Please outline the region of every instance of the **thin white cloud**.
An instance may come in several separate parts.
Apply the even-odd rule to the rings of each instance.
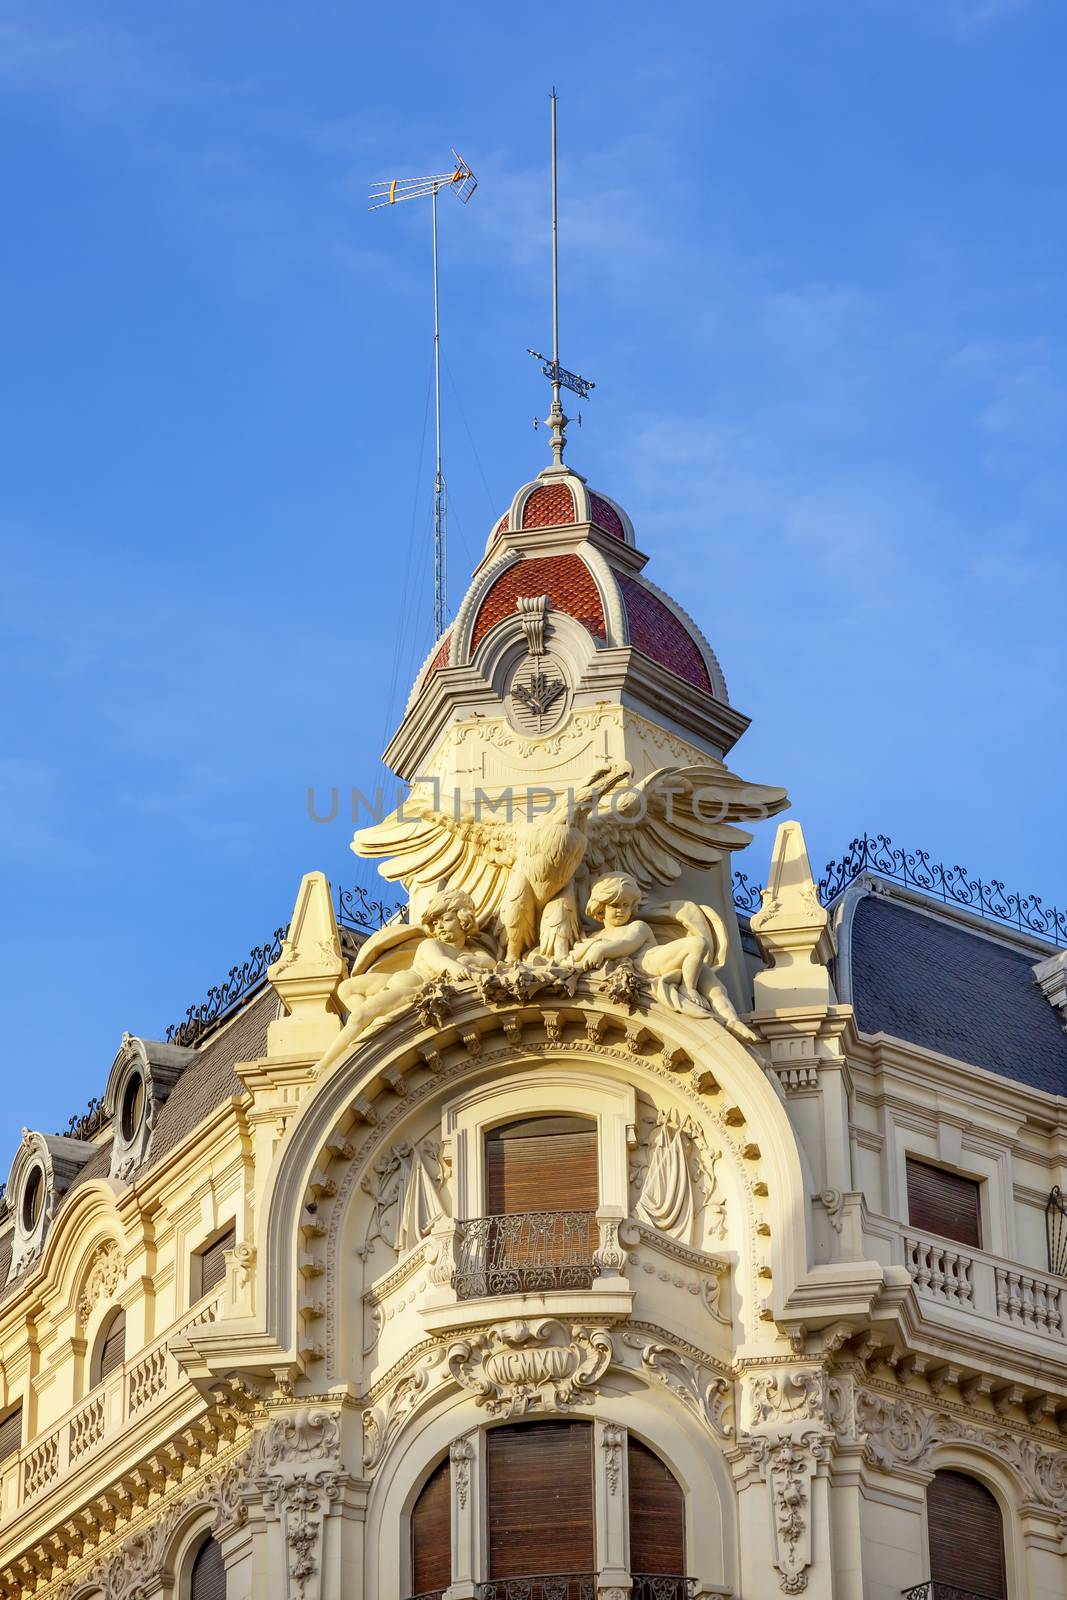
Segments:
[[[972,32],[1000,22],[1024,9],[1029,0],[952,0],[950,15],[952,23],[960,32]]]

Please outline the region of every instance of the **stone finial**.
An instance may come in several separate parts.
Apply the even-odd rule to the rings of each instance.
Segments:
[[[1033,970],[1035,980],[1051,1005],[1062,1013],[1062,1019],[1067,1030],[1067,950],[1063,950],[1035,964]]]
[[[827,912],[819,900],[800,823],[788,820],[779,826],[772,855],[768,885],[762,892],[762,908],[752,916],[751,925],[770,968],[754,976],[755,1009],[759,1013],[789,1007],[829,1006],[834,1001],[827,964],[832,954]]]
[[[267,1056],[304,1055],[317,1060],[340,1030],[341,1010],[336,993],[338,984],[346,974],[328,879],[320,872],[312,872],[302,878],[287,937],[283,941],[280,957],[268,968],[268,978],[284,1006],[286,1015],[268,1026]]]

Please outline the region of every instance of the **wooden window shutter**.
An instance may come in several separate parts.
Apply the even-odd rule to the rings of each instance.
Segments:
[[[981,1248],[981,1224],[980,1185],[977,1181],[909,1157],[907,1161],[908,1221],[914,1228],[975,1248]]]
[[[541,1211],[596,1210],[598,1205],[597,1136],[595,1125],[578,1118],[560,1116],[515,1123],[494,1130],[486,1137],[486,1211],[490,1216]]]
[[[487,1432],[489,1577],[493,1579],[552,1573],[592,1574],[595,1564],[593,1502],[592,1425],[584,1422],[560,1421],[497,1427]]]
[[[22,1441],[22,1406],[21,1402],[6,1414],[0,1421],[0,1462],[5,1461],[20,1450]]]
[[[975,1478],[953,1471],[945,1470],[936,1472],[926,1492],[927,1518],[932,1580],[993,1600],[1006,1600],[1006,1578],[1001,1510],[993,1494]]]
[[[448,1588],[451,1583],[451,1488],[449,1459],[447,1455],[429,1477],[418,1497],[411,1518],[411,1550],[412,1594],[423,1595]]]
[[[226,1271],[225,1252],[234,1248],[236,1243],[236,1225],[232,1225],[201,1253],[200,1294],[205,1295],[224,1281]]]
[[[685,1574],[685,1513],[684,1492],[665,1464],[652,1450],[631,1436],[628,1441],[630,1568],[632,1574],[678,1576]]]
[[[190,1600],[226,1600],[226,1577],[221,1547],[210,1537],[201,1547],[193,1562],[190,1586]]]
[[[99,1350],[99,1369],[95,1380],[100,1383],[111,1373],[121,1367],[125,1359],[125,1337],[126,1333],[125,1314],[121,1309],[114,1313],[106,1329]]]

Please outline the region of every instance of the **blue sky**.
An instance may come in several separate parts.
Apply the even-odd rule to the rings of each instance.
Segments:
[[[546,90],[560,92],[563,359],[597,380],[571,460],[631,512],[653,576],[700,620],[752,725],[732,763],[753,780],[787,784],[819,865],[866,827],[1065,904],[1067,877],[1057,824],[1065,773],[1064,506],[1067,495],[1062,71],[1067,15],[1054,0],[741,0],[537,7],[172,2],[0,4],[0,162],[4,187],[0,825],[5,991],[1,1170],[23,1125],[53,1130],[102,1087],[123,1028],[156,1036],[289,914],[300,873],[316,866],[345,884],[358,877],[345,826],[317,827],[306,816],[307,786],[369,786],[431,632],[428,215],[415,206],[368,216],[370,179],[442,169],[456,144],[482,180],[468,208],[442,201],[451,598],[455,605],[490,524],[545,459],[545,387],[524,349],[548,341]],[[740,865],[762,880],[769,840],[762,835]]]

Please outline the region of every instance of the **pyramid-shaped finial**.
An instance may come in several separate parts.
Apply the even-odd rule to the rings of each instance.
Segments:
[[[289,929],[278,959],[268,970],[268,977],[287,1013],[268,1028],[268,1055],[305,1055],[317,1060],[339,1031],[341,1009],[336,998],[337,987],[346,972],[328,879],[319,871],[303,876]]]
[[[832,953],[827,914],[818,897],[801,826],[796,820],[780,823],[774,845],[768,884],[762,892],[762,906],[751,919],[751,929],[756,935],[770,968],[754,977],[756,1012],[782,1008],[832,1004],[832,994],[827,964]]]

